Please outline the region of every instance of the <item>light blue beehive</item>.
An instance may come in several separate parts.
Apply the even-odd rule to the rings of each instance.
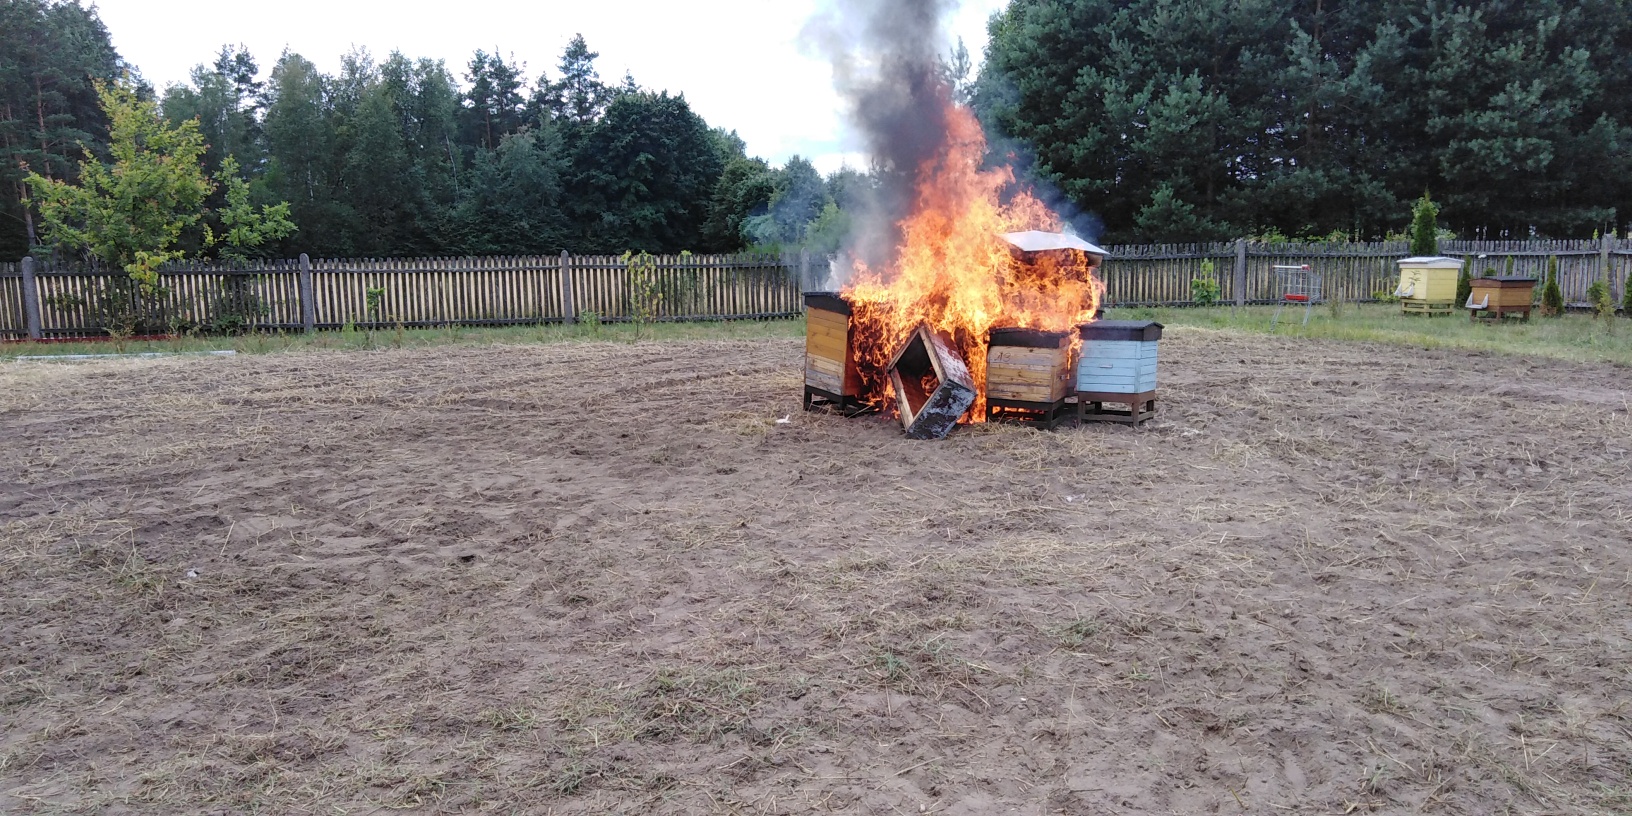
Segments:
[[[1153,321],[1098,321],[1078,327],[1083,339],[1077,373],[1077,390],[1079,394],[1108,395],[1135,395],[1152,394],[1157,388],[1158,342],[1164,326]]]

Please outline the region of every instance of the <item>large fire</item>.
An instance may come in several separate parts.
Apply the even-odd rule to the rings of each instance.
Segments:
[[[989,329],[1010,327],[1065,331],[1093,319],[1104,289],[1087,254],[1074,249],[1020,256],[1002,235],[1027,230],[1059,231],[1060,219],[1030,193],[1014,191],[1014,175],[1008,167],[981,168],[986,145],[981,126],[969,110],[956,105],[946,115],[950,126],[944,150],[919,167],[912,211],[901,223],[902,242],[890,265],[874,269],[858,262],[851,283],[842,292],[853,307],[853,345],[863,383],[863,400],[892,412],[895,403],[886,369],[897,346],[921,323],[950,336],[970,368],[979,396],[963,421],[976,423],[985,417],[986,342]]]

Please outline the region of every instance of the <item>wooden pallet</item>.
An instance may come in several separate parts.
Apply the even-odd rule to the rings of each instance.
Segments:
[[[807,411],[825,410],[848,417],[852,417],[874,412],[876,409],[852,395],[842,395],[820,388],[808,385],[804,388],[803,408]]]
[[[1044,402],[996,398],[988,397],[986,413],[988,422],[1006,422],[1053,430],[1059,422],[1070,414],[1070,407],[1064,397],[1052,402]]]
[[[1522,322],[1529,322],[1532,309],[1531,304],[1521,306],[1491,306],[1487,308],[1469,310],[1470,321],[1493,323],[1503,322],[1505,317],[1511,315],[1518,316]]]
[[[1137,394],[1122,394],[1102,392],[1077,392],[1077,418],[1079,426],[1083,421],[1098,421],[1119,422],[1136,426],[1141,422],[1153,417],[1156,412],[1156,391],[1149,391]],[[1126,410],[1107,410],[1104,403],[1122,404],[1128,406]]]
[[[1424,301],[1402,300],[1402,315],[1418,314],[1428,316],[1449,316],[1455,312],[1455,303],[1451,301],[1442,301],[1430,302]]]

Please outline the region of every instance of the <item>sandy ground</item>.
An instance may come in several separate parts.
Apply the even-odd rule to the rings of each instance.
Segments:
[[[939,443],[910,442],[888,423],[799,413],[801,341],[571,344],[0,366],[0,812],[13,813],[1178,813],[1632,813],[1632,374],[1626,368],[1175,330],[1162,342],[1162,415],[1143,429],[970,427]]]

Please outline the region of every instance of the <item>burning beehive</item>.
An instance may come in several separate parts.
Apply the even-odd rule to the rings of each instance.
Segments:
[[[969,370],[953,348],[950,338],[921,325],[909,335],[892,357],[888,369],[891,385],[896,397],[902,423],[909,438],[928,439],[945,437],[975,402],[977,391]]]
[[[1076,393],[1078,420],[1120,421],[1135,424],[1154,415],[1156,403],[1158,344],[1163,328],[1162,324],[1151,321],[1099,321],[1079,327],[1082,344],[1077,372]],[[1106,403],[1126,405],[1128,410],[1106,409]]]
[[[806,341],[804,407],[808,410],[819,406],[852,413],[864,410],[866,406],[860,399],[862,385],[859,370],[851,348],[851,306],[840,294],[829,292],[811,292],[805,294],[806,316]]]
[[[1009,328],[990,329],[986,374],[986,416],[988,420],[1001,418],[1033,423],[1052,429],[1067,406],[1067,399],[1074,390],[1071,375],[1072,352],[1075,338],[1073,332]]]
[[[984,134],[971,110],[954,102],[952,91],[928,51],[914,48],[901,59],[884,59],[864,48],[841,69],[866,129],[879,173],[880,208],[889,218],[857,232],[865,235],[834,264],[849,315],[850,358],[857,363],[858,400],[898,417],[912,434],[926,409],[914,404],[935,405],[934,391],[925,389],[920,349],[943,387],[947,368],[965,368],[973,395],[957,422],[983,422],[986,418],[988,337],[993,327],[1065,332],[1094,317],[1104,288],[1094,273],[1104,252],[1064,232],[1064,222],[1016,179],[1012,168],[989,163]],[[932,38],[930,27],[918,32]],[[898,369],[903,360],[912,370]]]

